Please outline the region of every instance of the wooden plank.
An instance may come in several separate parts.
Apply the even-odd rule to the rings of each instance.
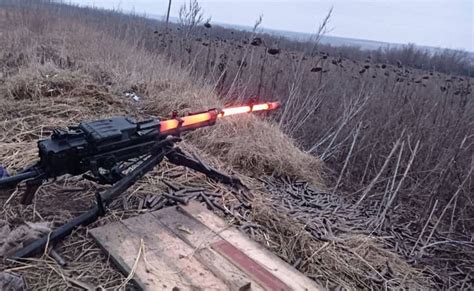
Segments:
[[[179,206],[141,215],[94,229],[90,232],[102,248],[109,253],[112,259],[127,276],[136,260],[140,247],[140,241],[144,240],[145,252],[138,262],[134,278],[139,287],[145,290],[170,290],[176,287],[181,290],[323,290],[317,284],[250,239],[196,202],[184,207]]]
[[[241,269],[251,275],[268,290],[288,291],[292,291],[292,289],[279,279],[263,267],[250,258],[245,254],[237,248],[225,240],[221,240],[212,244],[212,248],[216,250],[225,257],[232,262],[237,265]]]
[[[264,267],[272,274],[281,280],[287,285],[294,290],[325,290],[323,288],[288,264],[260,245],[250,239],[244,234],[233,227],[229,227],[223,220],[212,213],[198,203],[194,201],[185,206],[181,207],[185,212],[198,220],[221,237],[239,249],[249,257],[259,264]]]
[[[120,223],[113,223],[113,227],[101,227],[89,230],[89,232],[104,252],[108,254],[113,262],[120,270],[123,274],[127,275],[131,272],[131,268],[138,253],[140,245],[140,238],[134,236],[130,237],[129,229]],[[135,276],[134,281],[141,289],[145,290],[150,284],[147,279]],[[142,274],[144,266],[143,264],[139,264],[136,271]],[[117,245],[119,241],[121,245]],[[172,282],[168,283],[172,285]]]
[[[129,272],[135,261],[140,245],[140,239],[144,240],[146,263],[142,258],[139,262],[135,274],[134,279],[143,290],[171,290],[176,287],[180,290],[231,290],[228,286],[193,256],[194,249],[179,239],[157,221],[154,216],[149,213],[114,223],[92,230],[92,234],[102,247],[107,250],[121,269]],[[116,236],[117,232],[121,236]]]
[[[193,256],[195,250],[174,235],[160,223],[156,219],[151,213],[122,221],[130,230],[142,236],[148,245],[147,252],[152,252],[166,267],[179,276],[180,282],[175,286],[182,290],[195,290],[196,288],[206,290],[229,290],[225,283],[216,276]],[[164,276],[168,276],[165,272]]]
[[[251,290],[265,290],[263,287],[249,276],[210,247],[211,244],[223,241],[220,237],[200,222],[182,211],[180,207],[172,207],[157,211],[152,213],[156,218],[178,237],[196,250],[195,256],[201,263],[205,265],[217,276],[221,279],[233,290],[241,290],[250,283]]]

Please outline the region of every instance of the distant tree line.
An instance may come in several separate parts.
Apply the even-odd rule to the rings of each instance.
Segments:
[[[321,45],[320,49],[342,57],[354,60],[362,61],[368,58],[377,63],[383,63],[401,66],[408,66],[413,68],[433,71],[450,74],[454,74],[474,77],[474,54],[466,51],[447,49],[441,49],[434,51],[419,47],[413,44],[408,44],[400,46],[379,48],[378,50],[363,50],[357,47],[349,46],[336,47],[328,45]]]

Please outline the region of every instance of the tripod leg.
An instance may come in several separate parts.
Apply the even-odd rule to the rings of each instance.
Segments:
[[[43,181],[42,179],[34,179],[30,180],[27,180],[25,184],[26,184],[26,189],[23,195],[21,200],[21,204],[26,205],[27,205],[31,204],[38,189],[41,185],[42,185]]]
[[[247,190],[247,188],[239,179],[235,177],[229,176],[214,169],[186,155],[182,150],[178,148],[173,148],[175,149],[166,155],[167,159],[173,164],[185,166],[194,170],[202,173],[214,180],[227,184],[229,184],[239,189],[243,189]]]
[[[97,220],[99,216],[103,215],[105,211],[104,206],[106,206],[135,183],[139,179],[150,171],[163,160],[165,153],[168,148],[164,148],[159,153],[153,154],[134,169],[122,179],[117,182],[101,194],[96,194],[97,204],[93,206],[90,210],[73,219],[49,234],[38,239],[32,242],[16,252],[12,258],[15,259],[19,259],[31,256],[40,252],[44,249],[47,244],[53,245],[71,233],[75,229],[80,226],[86,226]]]

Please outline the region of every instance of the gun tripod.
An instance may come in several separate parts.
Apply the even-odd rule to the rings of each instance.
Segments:
[[[80,226],[87,226],[105,214],[107,205],[134,184],[138,180],[151,171],[162,162],[165,157],[172,163],[178,165],[187,167],[204,174],[210,178],[216,181],[231,185],[238,188],[246,188],[239,179],[224,174],[204,164],[200,161],[187,156],[182,150],[173,145],[174,140],[170,140],[167,144],[161,145],[152,151],[150,155],[144,157],[143,161],[127,174],[123,174],[123,172],[117,172],[115,176],[115,183],[108,189],[101,193],[96,193],[96,203],[91,209],[51,232],[50,234],[40,238],[14,253],[11,259],[19,259],[32,256],[42,251],[48,245],[53,245],[68,235],[75,229]]]

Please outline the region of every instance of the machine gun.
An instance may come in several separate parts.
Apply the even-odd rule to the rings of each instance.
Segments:
[[[218,181],[236,186],[243,186],[238,179],[226,175],[205,165],[200,161],[187,156],[174,144],[180,141],[180,135],[185,132],[199,128],[214,125],[219,118],[231,115],[259,111],[273,110],[279,107],[279,103],[273,102],[252,105],[211,110],[189,114],[179,118],[175,112],[171,119],[165,120],[153,119],[137,122],[125,117],[117,117],[81,123],[77,126],[72,126],[67,129],[55,129],[50,138],[38,141],[38,150],[39,162],[20,171],[15,176],[0,178],[0,189],[14,188],[24,180],[27,188],[21,200],[22,204],[30,204],[38,188],[45,181],[67,174],[75,176],[81,175],[85,178],[101,184],[111,184],[112,186],[102,193],[96,193],[97,202],[95,206],[85,213],[52,232],[49,236],[41,238],[17,252],[13,257],[21,258],[35,254],[48,244],[53,244],[68,235],[72,230],[81,225],[88,225],[105,213],[105,208],[109,203],[162,161],[165,157],[172,163],[185,166],[205,174],[210,178]]]

